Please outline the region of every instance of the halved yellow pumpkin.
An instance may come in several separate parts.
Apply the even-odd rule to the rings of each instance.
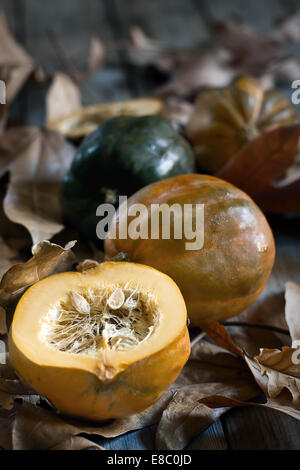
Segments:
[[[124,417],[145,409],[157,400],[177,377],[188,358],[190,350],[185,303],[178,287],[168,276],[150,267],[126,262],[106,262],[83,272],[69,272],[50,276],[28,289],[19,302],[15,312],[10,332],[9,346],[11,361],[17,373],[36,391],[47,398],[57,409],[66,414],[92,420],[102,420]]]

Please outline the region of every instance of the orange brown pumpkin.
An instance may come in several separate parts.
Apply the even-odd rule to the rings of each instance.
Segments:
[[[65,414],[91,420],[104,420],[124,417],[142,411],[159,399],[172,382],[176,379],[189,356],[190,346],[185,303],[177,286],[168,276],[149,267],[125,262],[106,262],[82,272],[70,272],[53,275],[40,281],[27,290],[19,302],[14,315],[9,338],[10,359],[17,373],[36,391],[47,398],[59,410]]]
[[[236,315],[251,305],[259,295],[264,287],[271,272],[274,260],[275,250],[273,235],[264,215],[248,195],[225,181],[209,176],[192,174],[175,177],[145,187],[132,196],[128,201],[128,210],[134,203],[143,203],[148,209],[148,216],[144,222],[149,225],[151,221],[150,205],[164,203],[169,205],[178,204],[182,207],[186,204],[204,204],[204,244],[201,250],[186,250],[185,239],[131,239],[119,239],[117,230],[116,237],[109,233],[105,243],[106,256],[110,258],[121,252],[126,252],[134,262],[149,265],[169,275],[179,286],[186,302],[188,314],[193,325],[200,326],[215,320],[222,320]],[[121,212],[117,216],[117,229],[120,223],[131,224],[131,216],[126,223]],[[171,218],[171,236],[174,232],[174,219]]]

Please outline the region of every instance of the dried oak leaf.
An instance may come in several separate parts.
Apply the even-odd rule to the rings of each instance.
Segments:
[[[37,130],[30,132],[30,137],[22,147],[20,152],[10,166],[10,180],[7,193],[4,200],[4,210],[7,216],[11,221],[25,226],[30,233],[34,244],[51,237],[63,229],[62,212],[60,201],[60,187],[63,176],[69,167],[75,152],[74,147],[65,140],[60,134],[51,131],[35,129]]]
[[[0,79],[4,81],[6,85],[6,99],[9,104],[11,102],[35,67],[35,62],[30,56],[15,40],[7,24],[4,14],[0,12],[0,42],[1,46],[0,53]]]
[[[246,192],[251,196],[264,208],[263,200],[266,194],[274,191],[273,186],[273,182],[284,174],[287,168],[294,163],[296,157],[300,132],[300,124],[284,126],[262,134],[242,147],[217,174],[217,176],[228,181],[237,186]],[[275,212],[277,207],[274,207]]]
[[[81,94],[79,89],[75,83],[66,75],[62,73],[56,73],[54,76],[53,81],[46,98],[46,125],[52,122],[76,111],[81,108]]]

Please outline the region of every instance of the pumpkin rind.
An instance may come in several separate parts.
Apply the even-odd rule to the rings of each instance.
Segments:
[[[96,209],[102,202],[111,202],[109,190],[113,190],[117,194],[129,196],[142,187],[154,182],[176,175],[194,172],[194,159],[190,145],[183,137],[176,132],[168,121],[160,116],[146,116],[140,117],[120,116],[107,121],[85,139],[79,148],[75,156],[70,170],[64,180],[62,190],[62,202],[65,215],[70,224],[77,228],[89,239],[96,239],[96,226],[100,219],[96,215]]]
[[[240,148],[263,132],[270,131],[277,127],[289,125],[299,121],[299,116],[296,109],[281,92],[275,89],[265,90],[257,80],[251,77],[244,76],[238,78],[230,85],[223,88],[208,89],[200,94],[196,104],[195,111],[186,128],[186,133],[191,142],[194,149],[198,168],[200,172],[217,173]]]
[[[35,284],[22,297],[16,309],[9,336],[10,359],[17,373],[36,391],[47,398],[58,410],[68,415],[97,421],[124,417],[142,411],[159,399],[168,387],[177,377],[188,358],[190,351],[189,335],[186,325],[186,309],[181,293],[173,281],[163,274],[149,267],[123,262],[103,263],[82,273],[64,273],[51,276]],[[158,304],[162,308],[160,322],[150,338],[144,343],[125,351],[114,351],[107,349],[100,349],[95,356],[81,355],[55,350],[41,340],[41,321],[47,311],[61,294],[69,289],[96,286],[103,282],[108,285],[118,281],[122,284],[131,283],[145,289],[150,289],[158,298]],[[177,321],[170,328],[170,320],[175,310]]]
[[[108,259],[120,252],[126,252],[133,261],[152,266],[169,275],[179,286],[186,302],[188,314],[193,325],[200,326],[215,320],[222,320],[236,315],[252,304],[259,295],[267,281],[273,266],[275,251],[273,235],[265,217],[249,196],[230,184],[217,178],[203,175],[182,175],[149,186],[139,191],[128,200],[128,208],[135,203],[144,203],[148,209],[151,204],[204,204],[204,245],[202,249],[189,251],[185,248],[185,240],[130,239],[110,238],[109,233],[105,243],[105,251]],[[148,210],[148,221],[152,218]]]

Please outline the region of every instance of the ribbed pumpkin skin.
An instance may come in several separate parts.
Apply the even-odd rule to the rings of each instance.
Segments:
[[[218,178],[202,175],[182,175],[149,186],[139,191],[128,200],[128,207],[134,203],[143,203],[148,207],[152,204],[166,203],[170,205],[175,203],[184,204],[204,203],[204,247],[197,251],[189,251],[185,249],[186,240],[122,239],[113,240],[108,237],[105,241],[105,249],[108,259],[120,252],[126,252],[133,261],[152,266],[169,275],[178,285],[186,302],[188,314],[194,326],[200,326],[209,322],[235,316],[252,304],[259,295],[267,281],[272,269],[275,253],[274,239],[270,228],[262,212],[248,196],[237,188]]]
[[[186,133],[190,140],[194,149],[198,168],[200,172],[215,173],[224,166],[231,157],[239,151],[242,146],[263,132],[272,130],[278,127],[288,125],[299,121],[299,116],[295,107],[276,89],[265,90],[259,82],[251,77],[244,76],[237,79],[230,85],[223,88],[209,89],[200,94],[196,105],[195,112],[186,128]]]
[[[69,222],[91,240],[96,238],[96,226],[100,218],[96,216],[96,209],[102,202],[111,202],[107,197],[107,189],[116,189],[118,194],[129,196],[142,187],[154,182],[176,175],[194,172],[194,157],[189,143],[180,135],[176,132],[168,121],[162,117],[153,115],[141,117],[120,116],[107,121],[85,139],[79,148],[75,156],[70,170],[64,179],[62,190],[62,202],[65,215]]]

